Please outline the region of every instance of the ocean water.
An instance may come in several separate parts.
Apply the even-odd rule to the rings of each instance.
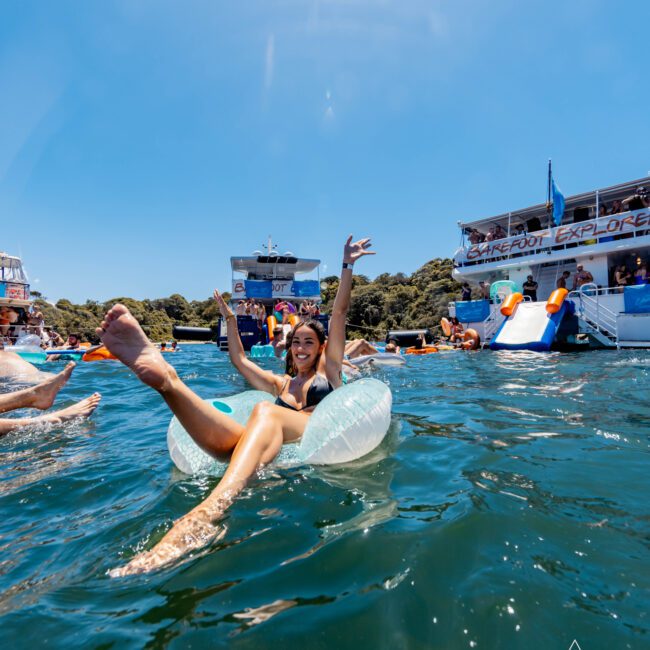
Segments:
[[[346,466],[265,471],[232,507],[223,522],[228,532],[209,551],[150,575],[113,579],[106,573],[161,537],[171,524],[208,494],[218,479],[185,476],[172,467],[164,435],[171,415],[160,398],[117,362],[81,363],[56,402],[61,406],[99,390],[104,399],[92,419],[55,428],[25,430],[0,438],[0,620],[3,648],[103,648],[497,648],[531,650],[571,648],[650,648],[649,494],[650,354],[639,351],[571,353],[448,353],[408,359],[407,366],[374,373],[394,391],[393,424],[384,443],[367,458]],[[234,393],[246,388],[225,355],[208,345],[187,347],[170,358],[184,380],[204,398]]]

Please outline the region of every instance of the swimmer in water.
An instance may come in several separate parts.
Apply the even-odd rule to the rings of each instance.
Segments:
[[[228,347],[230,358],[237,369],[254,388],[271,393],[276,397],[275,403],[261,402],[255,406],[247,423],[243,426],[205,402],[182,382],[173,367],[166,362],[158,349],[151,343],[127,308],[119,304],[110,309],[97,332],[106,346],[119,360],[132,369],[142,382],[158,391],[188,433],[203,450],[217,458],[230,458],[229,465],[219,484],[205,500],[177,522],[161,541],[150,550],[139,553],[125,566],[110,572],[113,577],[150,571],[173,562],[189,552],[208,545],[225,532],[218,529],[216,524],[256,471],[274,459],[284,443],[299,441],[315,407],[325,396],[342,385],[341,371],[345,344],[345,322],[350,302],[353,264],[361,257],[371,254],[369,238],[353,242],[351,235],[345,243],[341,278],[331,314],[328,344],[325,348],[324,328],[317,320],[298,323],[288,335],[285,375],[277,375],[258,366],[246,357],[236,326],[228,327]],[[236,317],[216,290],[214,294],[223,318],[236,324]],[[320,356],[325,355],[325,374],[318,373]]]
[[[0,413],[11,411],[23,408],[33,408],[45,411],[51,407],[57,394],[70,377],[75,366],[75,363],[69,363],[63,371],[34,386],[17,391],[0,395]],[[0,436],[29,425],[50,424],[56,425],[72,419],[88,417],[96,408],[101,398],[100,394],[96,393],[91,396],[67,408],[55,412],[32,418],[0,418]]]

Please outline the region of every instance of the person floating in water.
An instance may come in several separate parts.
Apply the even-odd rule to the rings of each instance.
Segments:
[[[0,395],[0,414],[19,409],[26,408],[46,410],[51,407],[57,394],[70,377],[75,366],[75,363],[69,363],[63,371],[42,381],[34,386],[13,392]],[[75,418],[88,417],[97,407],[102,397],[97,392],[89,397],[67,408],[40,416],[31,418],[0,418],[0,436],[30,425],[50,424],[57,425]],[[0,355],[0,365],[3,359]],[[0,353],[2,355],[12,353]]]
[[[342,385],[342,366],[345,344],[345,322],[350,302],[353,264],[362,256],[369,255],[370,238],[352,242],[352,235],[345,243],[341,279],[331,314],[327,347],[323,327],[318,321],[299,322],[288,335],[285,375],[276,375],[258,366],[246,357],[236,326],[236,317],[216,289],[214,295],[223,318],[234,326],[228,328],[228,351],[233,364],[255,389],[266,391],[277,397],[275,403],[261,402],[255,406],[247,423],[243,426],[205,402],[181,381],[173,367],[166,363],[159,351],[149,340],[138,323],[125,306],[118,304],[108,311],[97,332],[106,346],[119,360],[132,369],[142,382],[158,391],[184,428],[204,451],[218,458],[230,458],[230,463],[220,482],[208,498],[179,520],[153,549],[138,554],[125,566],[110,572],[113,577],[149,571],[173,562],[189,551],[203,547],[215,540],[220,532],[215,525],[255,472],[275,458],[284,443],[299,441],[315,407],[325,396]],[[323,352],[325,356],[324,374],[317,372]]]

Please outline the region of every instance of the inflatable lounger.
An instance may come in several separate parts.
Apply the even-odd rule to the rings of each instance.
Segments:
[[[323,465],[349,462],[365,455],[377,447],[386,435],[391,419],[392,396],[390,390],[384,383],[374,379],[362,379],[354,383],[340,387],[328,395],[316,406],[300,442],[283,445],[279,454],[271,465],[277,467],[291,467],[308,464]],[[167,435],[168,448],[172,459],[177,468],[186,474],[208,474],[219,476],[225,472],[228,464],[218,460],[201,449],[184,429],[175,416],[170,423]],[[247,391],[230,397],[206,401],[241,424],[245,424],[256,404],[266,401],[273,402],[275,397],[263,391]]]

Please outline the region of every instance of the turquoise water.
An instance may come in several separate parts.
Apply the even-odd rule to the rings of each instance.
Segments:
[[[105,399],[91,420],[48,430],[25,430],[0,439],[0,620],[4,647],[197,648],[449,648],[568,649],[575,638],[582,649],[650,647],[648,545],[650,537],[649,494],[650,354],[635,351],[575,354],[497,353],[450,353],[408,359],[407,366],[374,373],[392,387],[394,423],[384,444],[369,457],[349,466],[265,472],[228,512],[225,537],[204,554],[172,568],[146,576],[112,580],[105,573],[157,539],[216,485],[216,479],[185,477],[171,466],[164,437],[170,416],[161,399],[116,362],[81,363],[56,403],[64,405],[100,389]],[[205,398],[241,391],[246,385],[215,346],[190,346],[169,358],[189,385]]]

